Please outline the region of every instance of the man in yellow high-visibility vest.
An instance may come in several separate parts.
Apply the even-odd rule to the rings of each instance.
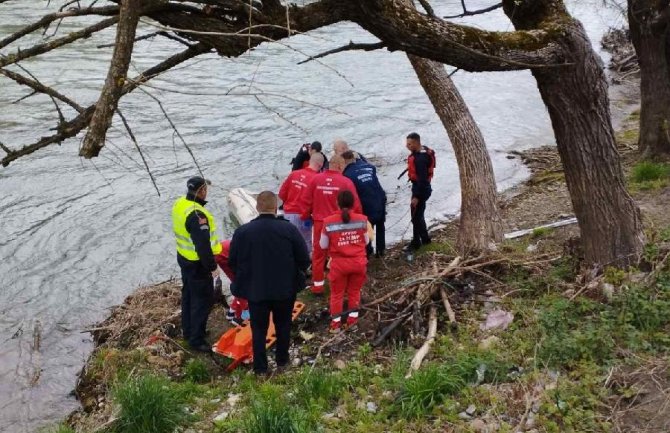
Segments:
[[[213,281],[219,274],[219,269],[213,256],[221,253],[222,248],[216,232],[217,228],[215,220],[211,213],[204,208],[206,201],[209,181],[197,176],[190,178],[187,182],[187,193],[185,197],[181,197],[175,201],[172,211],[172,220],[177,252],[177,260],[180,267],[183,285],[181,302],[182,312],[182,327],[183,335],[193,350],[204,352],[211,352],[211,347],[205,339],[208,316],[213,303]]]

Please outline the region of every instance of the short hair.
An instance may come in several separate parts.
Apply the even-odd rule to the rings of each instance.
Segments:
[[[347,142],[342,139],[338,139],[333,142],[333,150],[337,155],[339,149],[341,150],[340,154],[350,149],[347,143]]]
[[[274,213],[277,208],[277,196],[273,192],[269,191],[263,191],[257,195],[257,199],[256,210],[260,213]]]
[[[321,152],[322,150],[322,145],[319,141],[315,141],[311,143],[310,148],[311,149],[316,151],[317,152]]]
[[[325,159],[322,153],[318,152],[313,154],[312,154],[309,160],[309,164],[311,165],[315,165],[319,166],[319,168],[323,167]]]
[[[346,161],[348,161],[356,159],[356,157],[353,151],[352,150],[348,150],[345,152],[341,154],[342,158]]]
[[[410,139],[415,140],[420,142],[420,135],[418,133],[414,132],[413,132],[409,134],[408,133],[407,139]]]
[[[337,167],[344,168],[345,163],[343,158],[339,155],[334,155],[330,160],[328,165],[332,168]]]

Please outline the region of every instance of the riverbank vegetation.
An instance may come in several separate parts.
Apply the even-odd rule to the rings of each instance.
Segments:
[[[620,148],[636,202],[643,210],[647,242],[640,266],[626,269],[606,266],[598,275],[581,266],[583,256],[575,226],[533,230],[526,236],[501,242],[496,251],[453,267],[459,271],[444,273],[458,255],[454,223],[437,233],[435,243],[419,252],[411,264],[398,249],[392,250],[386,259],[373,261],[363,300],[365,307],[358,329],[333,336],[326,332],[325,300],[302,293],[307,309],[294,325],[293,366],[283,374],[259,380],[242,366],[228,376],[225,359],[188,353],[178,335],[178,281],[140,290],[93,331],[99,344],[83,372],[77,391],[85,408],[68,419],[76,432],[197,432],[471,432],[565,432],[668,431],[667,390],[670,386],[668,363],[670,320],[670,222],[665,205],[670,189],[660,182],[648,188],[633,188],[663,179],[666,167],[638,161],[622,141]],[[500,201],[506,231],[534,226],[569,215],[569,199],[562,176],[553,175],[558,158],[553,149],[545,148],[521,154],[533,171],[533,178]],[[439,309],[436,337],[420,367],[410,373],[410,363],[428,336],[430,309]],[[415,311],[405,309],[428,287],[444,288],[456,322],[451,322],[438,289]],[[218,305],[212,319],[213,335],[220,334],[223,310]],[[375,341],[398,318],[404,316],[402,323],[377,345]]]

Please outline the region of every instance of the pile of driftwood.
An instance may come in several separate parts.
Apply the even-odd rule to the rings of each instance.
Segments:
[[[636,53],[630,37],[630,33],[628,29],[610,29],[603,37],[601,44],[604,49],[612,54],[609,69],[614,72],[612,80],[614,84],[620,84],[628,78],[635,75],[639,72],[639,66]]]
[[[391,336],[401,325],[406,324],[413,329],[414,334],[419,334],[423,320],[422,311],[428,310],[428,331],[423,345],[419,348],[411,362],[408,376],[420,367],[423,360],[428,353],[437,335],[438,315],[438,308],[443,306],[450,328],[454,330],[457,326],[456,314],[449,299],[450,294],[451,282],[472,273],[481,273],[481,269],[499,264],[508,260],[503,258],[494,259],[483,257],[474,258],[463,261],[460,257],[455,257],[440,271],[437,259],[433,261],[432,272],[428,275],[424,274],[418,275],[403,282],[400,287],[374,300],[363,305],[363,309],[380,314],[382,308],[385,314],[395,316],[389,323],[381,328],[371,345],[379,346]]]

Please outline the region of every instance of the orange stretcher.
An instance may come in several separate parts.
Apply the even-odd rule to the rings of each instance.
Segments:
[[[225,369],[229,373],[242,363],[246,364],[251,363],[253,359],[252,340],[251,330],[249,321],[245,320],[242,325],[232,328],[225,332],[213,346],[213,352],[232,359],[232,363]],[[276,342],[276,336],[274,324],[270,316],[270,322],[266,340],[266,348],[270,348]],[[295,320],[298,315],[304,310],[305,304],[296,300],[292,314],[292,320]]]

